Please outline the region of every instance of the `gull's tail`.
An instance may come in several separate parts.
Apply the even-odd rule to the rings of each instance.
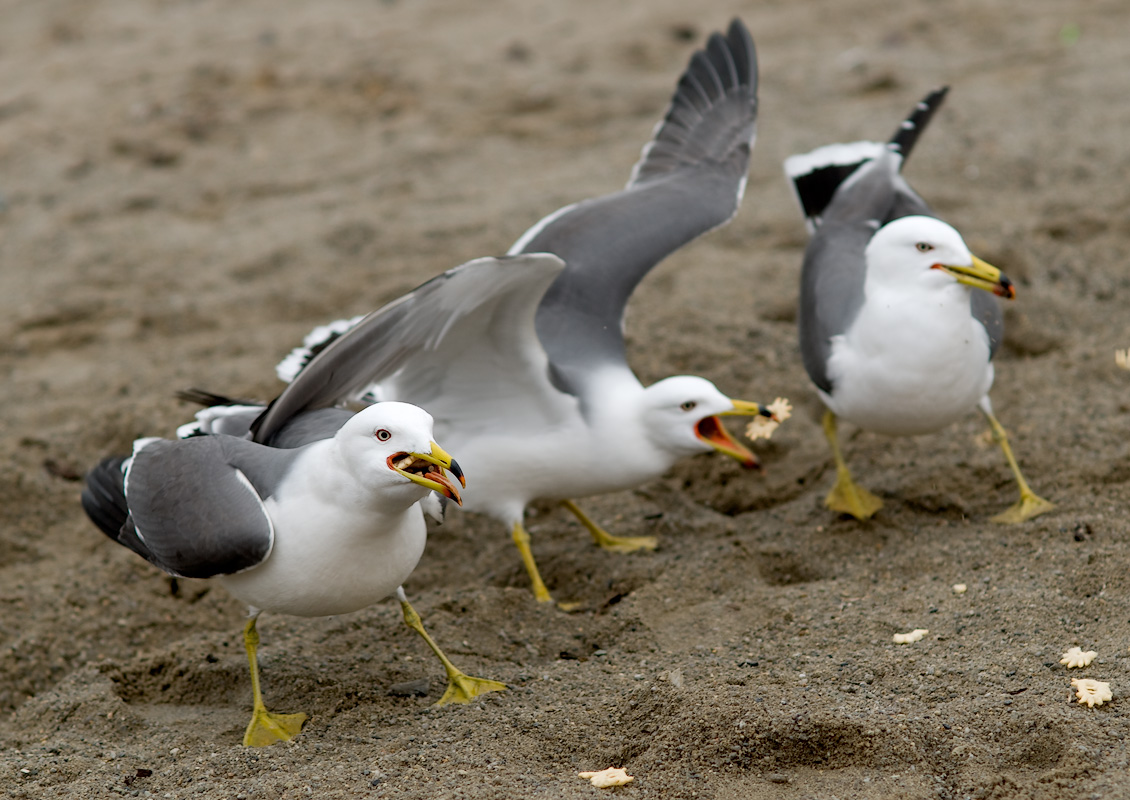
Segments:
[[[127,457],[110,457],[103,460],[88,472],[81,498],[83,509],[94,524],[108,536],[116,541],[129,516],[129,511],[124,491],[124,480],[122,466]]]
[[[790,156],[785,162],[785,170],[803,211],[810,232],[819,225],[821,216],[842,184],[863,164],[878,157],[886,149],[901,155],[899,167],[909,156],[919,137],[946,96],[949,87],[942,87],[929,93],[902,123],[888,142],[863,141],[826,145],[808,153]]]
[[[901,124],[889,141],[889,146],[901,154],[904,162],[909,156],[920,135],[924,130],[944,100],[950,87],[944,86],[931,92],[921,101],[917,104],[913,112]]]

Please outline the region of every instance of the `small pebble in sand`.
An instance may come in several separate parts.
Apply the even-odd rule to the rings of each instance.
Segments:
[[[957,583],[952,586],[952,590],[954,594],[964,594],[967,590],[967,585],[963,583]]]
[[[786,398],[779,397],[766,407],[773,414],[774,418],[760,416],[754,417],[747,427],[746,436],[751,440],[762,438],[769,439],[781,423],[785,421],[791,417],[792,406]]]
[[[929,633],[929,629],[915,629],[908,633],[896,634],[893,635],[893,642],[897,644],[904,644],[913,643],[921,640]]]
[[[1076,695],[1079,704],[1085,704],[1090,708],[1112,700],[1112,694],[1109,683],[1099,681],[1091,679],[1072,679],[1071,684],[1077,691]]]
[[[626,770],[622,768],[610,768],[597,772],[584,772],[578,773],[578,777],[588,779],[596,788],[607,788],[624,785],[634,780],[634,777],[627,775]]]
[[[1069,668],[1080,668],[1089,666],[1097,655],[1097,651],[1084,651],[1078,647],[1072,647],[1066,652],[1062,656],[1059,663]]]

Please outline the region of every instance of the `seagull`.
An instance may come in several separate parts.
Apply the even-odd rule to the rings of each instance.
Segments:
[[[440,702],[465,702],[484,692],[505,689],[501,683],[466,676],[453,666],[424,629],[401,587],[422,555],[427,537],[421,502],[435,493],[460,503],[460,493],[448,472],[465,486],[462,469],[432,438],[433,420],[424,410],[406,403],[384,402],[355,413],[338,414],[333,433],[290,448],[271,447],[221,433],[179,440],[137,439],[131,456],[106,458],[88,474],[81,502],[90,519],[108,536],[173,576],[215,579],[250,609],[244,635],[252,683],[253,713],[244,737],[244,746],[264,746],[297,736],[307,715],[269,713],[263,702],[259,683],[257,618],[262,611],[308,617],[342,614],[360,610],[396,592],[407,624],[422,636],[447,669],[449,688]]]
[[[622,552],[657,546],[654,537],[614,537],[592,522],[573,499],[633,488],[662,475],[678,458],[714,450],[753,468],[758,463],[750,451],[732,439],[718,418],[725,415],[773,415],[760,404],[730,399],[703,377],[673,376],[645,388],[628,365],[623,331],[625,308],[635,286],[663,257],[736,215],[744,190],[757,117],[757,65],[753,41],[743,23],[735,18],[724,35],[715,32],[691,58],[670,104],[622,191],[566,206],[536,223],[509,250],[508,257],[478,259],[455,268],[362,319],[346,320],[316,329],[276,370],[290,385],[254,426],[256,441],[281,434],[280,422],[347,402],[396,399],[420,405],[435,416],[437,432],[454,447],[476,480],[464,497],[463,509],[488,514],[509,527],[539,602],[553,600],[537,569],[523,521],[524,509],[535,500],[562,501],[602,547]]]
[[[1016,287],[999,269],[972,255],[958,231],[937,217],[899,173],[903,163],[948,90],[947,86],[926,96],[889,141],[829,145],[785,160],[785,169],[798,197],[812,237],[803,261],[798,319],[800,346],[805,368],[827,408],[822,424],[833,453],[838,478],[825,503],[830,509],[866,520],[878,511],[883,501],[854,482],[837,442],[837,419],[843,418],[865,430],[893,436],[910,436],[934,432],[951,424],[976,405],[984,415],[1014,475],[1021,496],[1013,506],[991,519],[1001,523],[1018,523],[1050,511],[1054,505],[1034,494],[1020,470],[1003,427],[994,415],[988,394],[994,378],[992,359],[1002,340],[1004,319],[993,295],[1013,299]]]

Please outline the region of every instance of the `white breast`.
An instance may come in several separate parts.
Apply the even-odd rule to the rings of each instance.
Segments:
[[[327,475],[323,464],[322,480],[302,479],[300,470],[280,487],[281,503],[272,497],[264,503],[275,525],[275,544],[267,560],[251,570],[219,578],[226,588],[241,601],[261,610],[300,616],[320,616],[352,612],[368,606],[392,594],[409,576],[422,555],[426,540],[426,526],[418,503],[395,513],[384,513],[361,504],[344,503],[339,490],[348,486],[348,476]]]
[[[839,416],[867,430],[890,435],[916,435],[937,431],[971,411],[992,385],[993,375],[987,331],[971,316],[968,290],[956,285],[945,290],[910,296],[895,291],[870,289],[866,303],[847,333],[833,338],[827,373],[834,387],[831,396],[821,393],[827,405]]]

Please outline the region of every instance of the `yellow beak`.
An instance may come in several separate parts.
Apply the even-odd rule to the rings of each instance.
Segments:
[[[773,413],[760,404],[747,401],[733,400],[733,409],[722,412],[718,415],[704,418],[696,424],[695,432],[698,437],[718,452],[739,461],[746,468],[759,468],[760,464],[752,452],[731,437],[722,424],[719,416],[763,416],[774,418]]]
[[[390,456],[387,462],[390,468],[417,484],[439,493],[462,505],[461,497],[457,488],[445,471],[449,470],[464,488],[466,483],[463,473],[457,462],[435,442],[430,442],[431,453],[401,453]]]
[[[1015,285],[999,269],[973,255],[971,266],[934,264],[932,268],[941,270],[952,276],[960,283],[990,292],[996,295],[1011,299],[1015,298]]]

